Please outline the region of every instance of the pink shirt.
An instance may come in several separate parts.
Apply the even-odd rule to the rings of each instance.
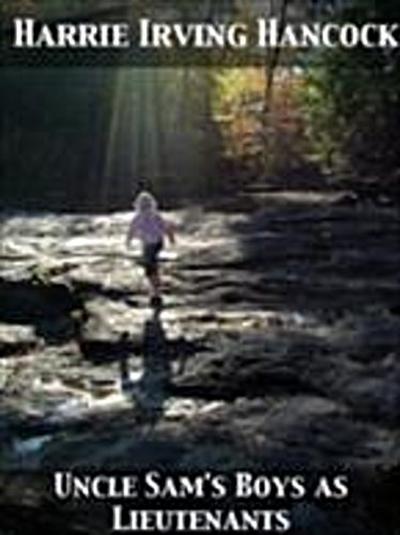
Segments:
[[[144,244],[154,244],[160,242],[167,233],[167,224],[159,213],[148,212],[150,213],[139,213],[134,216],[130,226],[129,233],[129,237],[135,236],[141,240]]]

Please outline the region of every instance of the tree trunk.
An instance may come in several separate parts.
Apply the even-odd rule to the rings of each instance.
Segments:
[[[271,50],[271,54],[268,54],[266,68],[266,83],[264,101],[264,110],[266,114],[270,111],[273,94],[274,81],[277,67],[278,67],[281,53],[281,49],[279,46]],[[279,21],[278,40],[281,40],[287,21],[287,14],[289,5],[291,0],[282,0],[281,7],[280,5]]]

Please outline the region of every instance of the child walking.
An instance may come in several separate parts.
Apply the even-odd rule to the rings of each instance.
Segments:
[[[128,248],[133,238],[139,239],[142,246],[142,261],[146,276],[149,282],[151,302],[154,305],[161,305],[161,283],[159,269],[159,255],[165,243],[166,236],[171,244],[175,244],[175,232],[173,224],[169,222],[159,213],[156,198],[148,191],[143,191],[137,197],[134,203],[135,211],[134,215],[129,227],[126,239],[126,245]]]

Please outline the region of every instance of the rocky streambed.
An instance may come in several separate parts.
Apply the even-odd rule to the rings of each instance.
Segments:
[[[104,215],[5,214],[1,215],[0,316],[0,467],[4,474],[11,470],[52,470],[58,467],[91,468],[142,468],[167,465],[176,469],[233,469],[239,467],[348,467],[362,472],[367,496],[372,484],[390,488],[397,479],[400,460],[399,259],[399,219],[395,209],[362,204],[343,195],[306,192],[274,192],[247,203],[210,209],[192,208],[168,214],[180,227],[177,245],[163,254],[165,308],[158,314],[149,308],[137,250],[126,251],[122,245],[130,216],[127,212]],[[363,533],[393,534],[398,517],[364,506]],[[334,533],[360,533],[354,527]],[[381,518],[385,517],[384,531],[378,531]],[[13,504],[11,489],[5,502]]]

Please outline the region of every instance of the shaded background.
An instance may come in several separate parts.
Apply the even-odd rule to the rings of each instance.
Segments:
[[[1,176],[0,191],[3,207],[46,208],[69,211],[104,210],[129,207],[133,193],[143,186],[153,188],[168,204],[185,199],[193,200],[216,194],[230,195],[259,183],[272,189],[277,181],[290,188],[303,183],[314,189],[326,185],[326,177],[332,187],[349,185],[361,194],[377,198],[384,192],[396,198],[400,164],[398,132],[400,103],[399,50],[348,50],[311,50],[297,55],[292,51],[266,50],[263,64],[253,68],[199,67],[95,68],[3,68],[0,88],[2,141],[0,151]],[[293,0],[245,2],[247,1],[222,1],[201,3],[171,2],[183,17],[212,20],[221,16],[247,21],[256,16],[278,16],[283,23],[296,20],[320,20],[394,22],[399,18],[399,6],[394,0],[315,1],[303,2]],[[134,1],[124,2],[49,2],[45,0],[5,0],[2,13],[7,22],[14,15],[31,14],[53,22],[63,17],[105,20],[145,9],[155,3]]]

